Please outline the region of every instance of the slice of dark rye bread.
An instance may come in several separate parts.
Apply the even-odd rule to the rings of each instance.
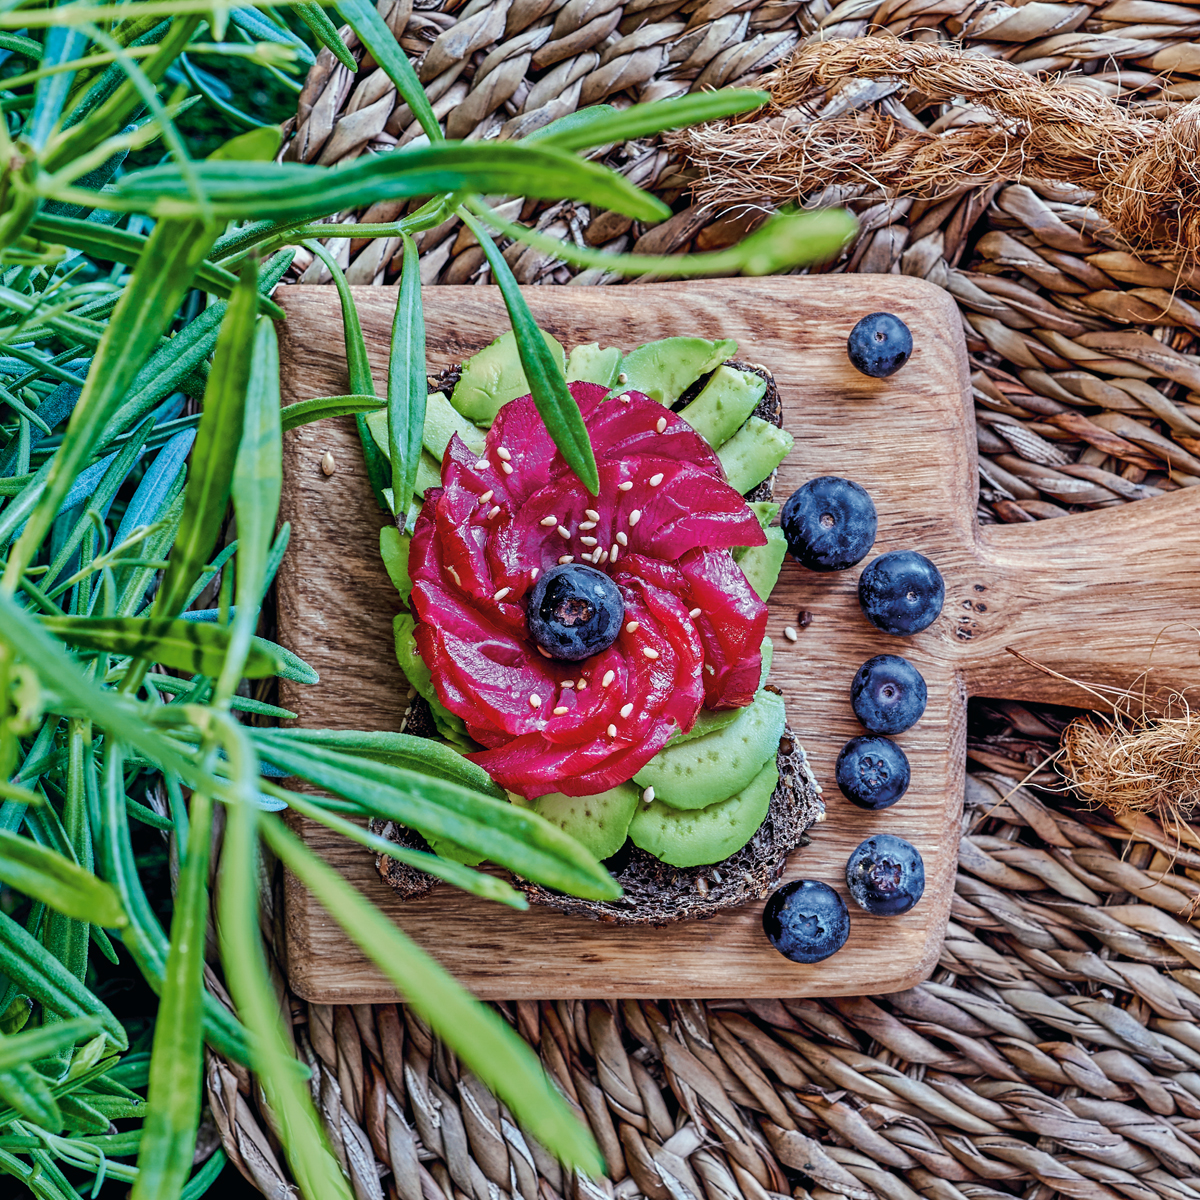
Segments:
[[[591,901],[559,893],[517,877],[514,881],[532,902],[615,925],[663,925],[687,919],[707,919],[722,911],[764,897],[782,874],[788,853],[809,842],[805,831],[825,817],[825,807],[804,751],[786,725],[776,757],[780,778],[762,825],[743,848],[718,863],[688,868],[672,867],[628,843],[605,864],[625,893],[617,901]],[[382,853],[375,858],[380,875],[406,898],[422,897],[435,887],[438,880]],[[782,406],[773,375],[763,366],[729,359],[726,365],[762,376],[768,388],[752,415],[781,427]],[[427,704],[411,694],[402,725],[403,731],[421,736],[437,736]],[[427,850],[428,845],[418,833],[390,821],[371,819],[371,831],[408,848]],[[454,365],[429,380],[430,391],[450,392],[461,374],[461,367]],[[746,494],[750,502],[771,500],[777,472]],[[708,379],[706,375],[691,386],[672,407],[677,411],[697,395]]]

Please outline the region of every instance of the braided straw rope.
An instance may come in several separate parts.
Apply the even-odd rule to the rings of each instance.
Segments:
[[[1200,892],[1200,835],[1185,827],[1182,846],[1144,813],[1115,821],[1037,787],[1058,779],[1041,765],[1056,747],[1063,712],[984,702],[974,708],[959,871],[947,939],[934,977],[905,993],[871,999],[728,1001],[521,1002],[495,1007],[538,1052],[548,1072],[591,1128],[610,1163],[610,1179],[594,1182],[566,1175],[412,1013],[396,1005],[328,1007],[289,999],[298,1054],[313,1068],[313,1099],[359,1200],[762,1200],[791,1195],[799,1200],[999,1200],[1003,1197],[1156,1200],[1199,1200],[1200,1185],[1200,939],[1190,918]],[[209,1104],[234,1164],[268,1197],[295,1196],[274,1148],[272,1116],[244,1073],[214,1057],[208,1069]],[[278,889],[267,927],[279,924]]]

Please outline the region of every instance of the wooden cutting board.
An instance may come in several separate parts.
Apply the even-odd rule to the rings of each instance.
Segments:
[[[840,275],[591,288],[539,287],[525,289],[534,317],[567,346],[593,341],[625,347],[677,334],[737,338],[741,358],[767,365],[775,373],[795,447],[778,474],[779,501],[812,476],[831,473],[855,479],[872,493],[880,517],[874,554],[905,547],[919,550],[937,563],[946,580],[946,607],[937,622],[915,638],[897,639],[875,631],[858,610],[857,569],[819,576],[788,560],[771,600],[772,679],[784,692],[789,719],[825,788],[828,818],[789,862],[786,877],[822,879],[844,893],[844,864],[853,847],[876,831],[905,836],[924,856],[927,884],[921,904],[901,918],[870,917],[851,903],[852,931],[844,950],[819,965],[795,965],[773,952],[760,931],[761,902],[704,921],[655,928],[616,928],[538,908],[522,914],[440,886],[426,899],[404,902],[378,878],[370,852],[293,815],[296,830],[481,998],[792,996],[879,993],[909,988],[935,965],[950,909],[960,829],[968,694],[1086,705],[1087,693],[1031,669],[1005,651],[1010,645],[1053,669],[1091,682],[1126,686],[1150,666],[1152,685],[1185,687],[1200,675],[1200,594],[1194,565],[1200,548],[1200,489],[1030,525],[976,526],[977,475],[973,408],[959,313],[948,294],[920,280],[899,276]],[[303,726],[397,730],[407,686],[393,658],[391,623],[398,601],[377,556],[381,515],[370,495],[351,418],[307,425],[286,436],[284,514],[294,531],[279,579],[279,637],[322,677],[313,687],[284,684],[282,699]],[[872,654],[901,652],[922,670],[930,692],[924,719],[897,739],[912,763],[912,786],[899,803],[879,814],[846,803],[833,782],[833,764],[844,741],[862,732],[851,712],[848,689],[856,668]],[[383,1002],[396,997],[384,978],[294,879],[286,887],[287,956],[291,984],[302,997],[325,1003]],[[339,307],[334,288],[289,287],[276,294],[289,316],[280,331],[285,402],[348,391]],[[509,327],[499,294],[493,287],[435,287],[425,289],[430,369],[462,361]],[[879,309],[896,313],[913,329],[915,354],[899,374],[881,382],[859,375],[846,360],[846,336],[860,316]],[[395,291],[368,287],[354,290],[379,391],[383,389]],[[813,615],[794,643],[783,635],[803,611]],[[328,478],[319,465],[328,451],[337,465]]]

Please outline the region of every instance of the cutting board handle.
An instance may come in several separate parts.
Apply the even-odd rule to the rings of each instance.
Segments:
[[[969,694],[1103,707],[1103,703],[1082,689],[1038,671],[1006,651],[1010,646],[1036,662],[1079,681],[1153,693],[1200,686],[1200,490],[1197,486],[1135,503],[1032,523],[980,527],[974,577],[969,565],[957,595],[948,592],[945,611],[955,626],[948,636],[958,642],[960,673]]]

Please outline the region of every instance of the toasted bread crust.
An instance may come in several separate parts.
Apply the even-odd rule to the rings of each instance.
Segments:
[[[813,824],[824,819],[825,809],[803,750],[787,726],[776,759],[781,775],[762,825],[743,848],[719,863],[679,869],[656,859],[627,842],[625,849],[606,864],[625,894],[617,901],[592,901],[561,894],[521,879],[514,881],[530,901],[611,924],[660,926],[690,919],[709,919],[721,911],[765,897],[782,874],[789,852],[808,843],[806,831]]]
[[[513,880],[531,902],[616,925],[664,925],[688,919],[709,919],[721,911],[765,897],[782,873],[789,853],[808,842],[806,832],[811,825],[824,819],[825,807],[802,748],[786,725],[776,758],[780,776],[762,825],[745,846],[722,862],[690,868],[677,868],[656,859],[629,843],[606,864],[625,892],[621,900],[606,902],[579,899],[519,878]],[[438,882],[434,878],[380,853],[375,860],[381,876],[407,899],[426,895]],[[762,376],[768,388],[752,415],[781,427],[783,406],[772,374],[761,365],[728,359],[726,365]],[[412,849],[429,849],[421,835],[391,821],[371,820],[371,831]],[[412,702],[404,724],[404,731],[422,736],[437,736],[427,705],[419,697]],[[430,391],[452,389],[462,370],[454,365],[429,380]],[[750,502],[771,500],[777,472],[746,494]],[[680,408],[697,395],[707,381],[706,375],[685,392],[673,408]]]

